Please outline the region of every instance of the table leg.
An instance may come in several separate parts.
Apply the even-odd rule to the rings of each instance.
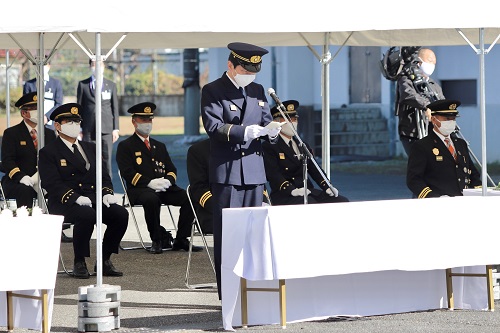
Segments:
[[[451,268],[449,268],[445,270],[446,274],[446,284],[447,288],[448,304],[448,309],[453,310],[454,308],[453,288],[452,283],[452,276],[453,276]]]
[[[247,329],[248,325],[248,318],[247,287],[247,282],[245,278],[240,278],[241,301],[241,313],[242,327]]]
[[[10,291],[6,291],[7,305],[7,321],[8,331],[13,331],[14,327],[13,307],[13,299],[12,292]]]
[[[43,289],[42,291],[41,289],[42,312],[42,333],[49,333],[49,320],[48,315],[49,309],[48,311],[49,306],[48,297],[48,291],[47,289]]]
[[[492,266],[487,264],[486,268],[487,284],[488,304],[488,308],[490,311],[494,311],[494,296],[493,285]]]
[[[279,300],[280,306],[280,322],[282,329],[286,328],[286,289],[285,280],[280,278],[279,283],[279,296],[280,302]]]

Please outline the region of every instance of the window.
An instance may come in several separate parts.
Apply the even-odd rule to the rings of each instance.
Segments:
[[[441,80],[441,88],[442,86],[444,96],[448,99],[452,99],[459,100],[463,106],[473,106],[477,105],[477,80],[473,79],[469,80]]]

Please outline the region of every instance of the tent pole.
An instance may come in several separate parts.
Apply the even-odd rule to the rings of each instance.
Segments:
[[[96,222],[96,255],[97,277],[97,286],[102,286],[102,165],[103,161],[101,157],[102,155],[102,133],[101,96],[103,75],[101,71],[101,63],[102,59],[101,52],[101,37],[100,33],[96,33],[95,46],[96,50],[95,55],[95,70],[96,80],[95,99],[96,143]]]
[[[480,103],[481,125],[481,137],[482,157],[481,155],[482,163],[482,193],[484,197],[487,192],[487,167],[486,144],[486,131],[485,108],[485,88],[484,90],[485,82],[485,62],[484,55],[485,57],[484,36],[484,28],[480,28],[479,31],[480,51],[479,55],[480,69]]]
[[[329,93],[330,89],[329,82],[329,70],[331,55],[329,51],[329,33],[325,33],[325,43],[323,47],[322,68],[322,122],[323,126],[322,133],[322,167],[325,173],[327,178],[330,179],[330,104]]]
[[[6,123],[8,129],[10,126],[10,92],[9,73],[9,51],[7,48],[6,53]]]
[[[45,135],[44,131],[45,125],[44,119],[45,115],[44,108],[44,96],[45,92],[44,77],[44,55],[45,51],[44,40],[44,32],[39,33],[39,46],[38,55],[36,63],[37,71],[36,75],[37,93],[38,118],[37,131],[38,142],[37,161],[39,152],[44,146],[44,139]],[[38,201],[38,206],[42,205],[45,203],[42,191],[38,191],[37,197]]]

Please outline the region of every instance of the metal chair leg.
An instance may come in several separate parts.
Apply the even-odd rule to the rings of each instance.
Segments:
[[[186,190],[190,204],[192,210],[194,215],[194,219],[192,225],[190,238],[191,240],[189,247],[188,255],[188,259],[185,278],[185,283],[186,287],[190,289],[213,288],[217,288],[215,283],[201,284],[194,285],[189,283],[190,272],[192,253],[192,248],[193,238],[195,235],[195,229],[197,229],[200,236],[201,236],[205,250],[208,256],[214,275],[215,277],[215,267],[214,262],[210,254],[208,246],[205,235],[202,231],[198,218],[190,196],[189,189],[190,191],[190,186],[188,185]]]

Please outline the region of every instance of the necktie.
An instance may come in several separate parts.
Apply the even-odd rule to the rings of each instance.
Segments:
[[[240,87],[239,89],[243,96],[246,102],[246,96],[247,98],[246,92],[243,87]]]
[[[445,140],[444,140],[447,147],[450,152],[456,161],[457,157],[455,150],[453,146],[450,142],[449,138],[445,138]]]
[[[35,149],[37,149],[38,143],[37,137],[37,133],[36,129],[32,129],[30,132],[32,140],[33,140],[33,142]]]
[[[86,166],[86,162],[83,156],[78,148],[79,147],[75,144],[72,145],[72,146],[74,150],[74,153],[77,159],[81,165]]]
[[[148,150],[151,150],[150,144],[148,139],[145,139],[144,142]]]

